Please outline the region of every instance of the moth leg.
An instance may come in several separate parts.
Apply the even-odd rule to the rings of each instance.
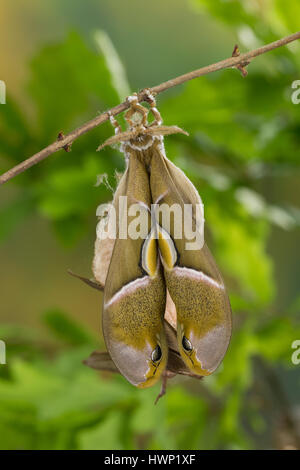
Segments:
[[[130,106],[129,110],[125,113],[125,119],[131,127],[135,127],[138,125],[131,118],[135,113],[139,113],[142,117],[141,121],[141,125],[144,127],[148,126],[147,125],[147,120],[148,110],[144,107],[138,103],[137,93],[135,93],[131,96],[127,97],[127,101],[130,105]]]
[[[115,129],[115,134],[119,134],[122,133],[122,129],[121,126],[112,114],[111,111],[108,111],[108,114],[110,122]]]
[[[169,373],[169,371],[167,370],[165,370],[162,375],[162,382],[161,389],[156,399],[154,404],[156,405],[161,397],[162,397],[166,394],[167,384],[168,379],[172,377],[177,374]]]
[[[104,290],[104,286],[99,283],[98,282],[91,279],[89,279],[74,273],[69,269],[67,271],[70,275],[79,279],[89,286],[94,288],[100,291],[102,291]]]
[[[154,96],[150,91],[149,89],[145,89],[144,92],[147,96],[147,101],[148,101],[150,105],[150,109],[154,117],[154,121],[149,125],[151,126],[159,126],[161,125],[163,121],[161,115],[156,106],[156,101]]]

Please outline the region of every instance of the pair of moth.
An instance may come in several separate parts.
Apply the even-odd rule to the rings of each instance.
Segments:
[[[130,108],[125,115],[129,128],[125,133],[111,115],[110,120],[115,128],[115,135],[98,148],[119,143],[126,158],[126,169],[118,184],[112,203],[117,214],[117,222],[126,216],[128,225],[132,219],[127,210],[120,214],[119,201],[121,196],[127,196],[127,204],[138,203],[146,211],[147,237],[134,239],[118,237],[114,240],[96,240],[93,268],[95,279],[104,286],[102,322],[104,338],[109,355],[93,354],[86,364],[96,368],[116,369],[131,383],[140,388],[151,386],[168,373],[183,373],[198,377],[210,375],[220,364],[229,344],[231,333],[231,308],[222,278],[214,260],[203,239],[201,245],[196,249],[186,250],[186,237],[176,238],[174,233],[175,219],[168,226],[164,226],[164,219],[160,217],[153,223],[150,211],[151,204],[170,206],[176,204],[182,208],[187,205],[192,208],[190,214],[193,227],[198,230],[195,218],[195,207],[203,205],[198,192],[187,176],[166,157],[163,142],[163,135],[185,132],[176,126],[164,127],[153,96],[148,91],[147,98],[154,120],[148,124],[148,109],[140,105],[136,95],[129,97]],[[104,242],[105,248],[106,268],[103,267],[103,252]],[[168,317],[171,309],[172,315]]]

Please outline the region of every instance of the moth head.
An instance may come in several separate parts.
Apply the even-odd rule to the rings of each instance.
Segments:
[[[177,333],[179,351],[183,360],[189,369],[194,373],[201,376],[208,376],[214,371],[216,367],[209,367],[206,358],[206,352],[203,346],[203,338],[199,337],[196,333],[192,326],[189,322],[183,323],[178,322]]]
[[[147,338],[142,347],[139,343],[130,344],[126,342],[109,341],[108,348],[111,356],[116,366],[124,377],[132,384],[139,388],[146,388],[155,384],[159,379],[166,366],[167,362],[168,349],[164,335],[154,335],[153,338]]]

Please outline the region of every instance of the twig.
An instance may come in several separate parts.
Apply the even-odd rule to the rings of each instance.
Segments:
[[[149,88],[151,94],[156,95],[171,88],[191,80],[207,74],[229,68],[236,68],[240,70],[245,77],[246,73],[246,66],[250,63],[253,58],[272,50],[288,44],[300,38],[300,31],[291,35],[241,55],[236,45],[231,57],[210,65],[201,68],[167,81],[159,85]],[[129,108],[129,103],[126,101],[112,108],[86,123],[65,136],[61,132],[56,141],[16,166],[4,173],[0,177],[0,184],[4,183],[61,149],[70,150],[70,147],[74,140],[108,120],[110,115],[115,116]],[[138,102],[147,101],[147,95],[144,89],[138,93]]]

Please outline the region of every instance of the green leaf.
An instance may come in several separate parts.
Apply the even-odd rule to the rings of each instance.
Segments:
[[[48,140],[56,136],[60,130],[65,132],[78,121],[79,115],[84,116],[87,112],[91,113],[92,109],[96,112],[118,104],[119,97],[114,87],[104,56],[89,49],[80,36],[73,31],[62,44],[48,46],[31,62],[32,78],[29,85],[30,91],[36,102],[37,106],[40,134],[46,136]],[[57,119],[52,119],[55,114]]]
[[[272,261],[265,252],[265,248],[266,238],[265,229],[261,223],[255,222],[255,228],[251,226],[251,219],[245,217],[245,223],[235,217],[223,214],[219,208],[215,206],[210,206],[207,215],[208,224],[212,231],[216,242],[216,248],[217,258],[230,276],[233,276],[243,292],[251,302],[257,303],[258,306],[264,306],[273,299],[274,291],[274,287],[272,273]]]
[[[122,421],[122,414],[117,412],[111,412],[105,420],[96,426],[88,430],[83,431],[78,435],[79,445],[81,450],[123,450],[124,448],[120,436],[120,432]]]
[[[49,310],[43,315],[43,319],[45,323],[52,331],[56,336],[65,342],[73,345],[92,344],[92,339],[89,333],[85,331],[83,327],[77,323],[63,312],[57,309],[52,309],[54,310]]]
[[[50,173],[45,184],[37,186],[37,195],[39,199],[39,209],[42,214],[52,219],[61,220],[67,219],[71,216],[77,217],[81,215],[85,215],[93,205],[96,220],[96,203],[106,196],[112,196],[104,185],[97,187],[95,186],[97,179],[97,174],[104,173],[106,168],[101,159],[99,159],[96,154],[86,154],[83,163],[63,168]]]
[[[293,341],[300,338],[300,322],[297,323],[291,318],[277,315],[266,324],[261,325],[258,329],[255,338],[257,351],[259,355],[276,364],[280,362],[284,362],[288,365],[292,365],[291,358],[293,352],[292,345]]]
[[[118,93],[120,101],[123,101],[131,93],[129,84],[124,67],[118,54],[115,48],[108,35],[104,31],[98,30],[94,33],[94,39],[105,59],[112,78],[112,82],[115,89]]]
[[[20,200],[15,200],[4,207],[0,209],[0,241],[5,240],[16,228],[22,221],[31,211],[33,206],[33,202],[31,198],[25,196]]]

